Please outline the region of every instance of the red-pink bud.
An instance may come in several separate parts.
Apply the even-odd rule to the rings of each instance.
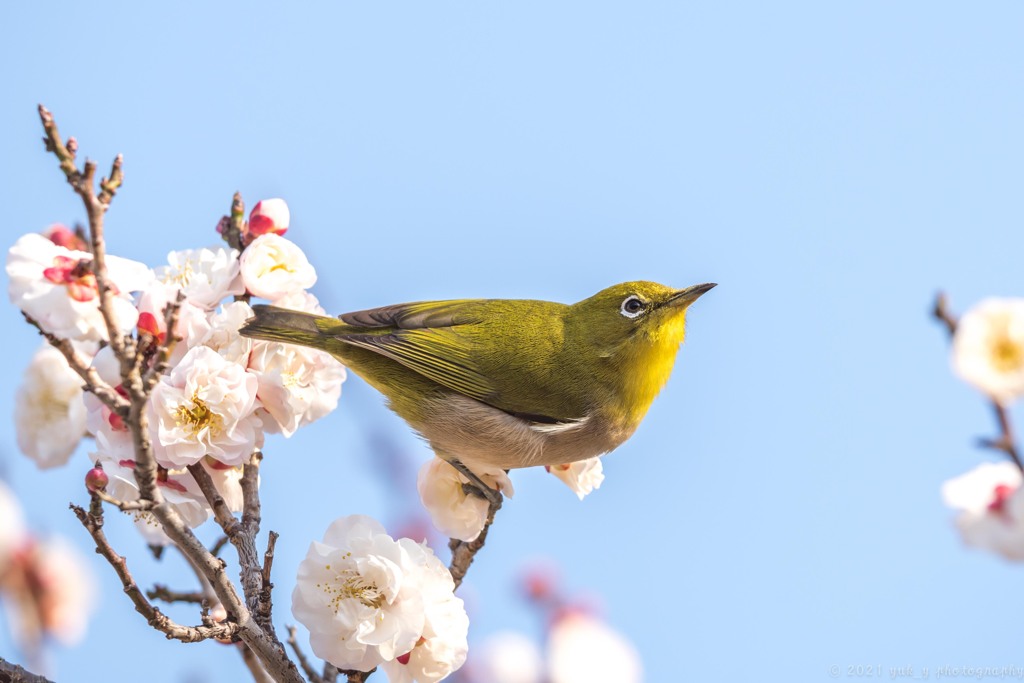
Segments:
[[[85,477],[85,484],[87,489],[91,492],[95,492],[104,490],[109,482],[109,477],[100,466],[97,465],[88,471]]]
[[[400,664],[407,665],[409,662],[411,654],[411,650],[410,652],[404,654],[397,657],[396,658]]]
[[[247,235],[250,240],[264,234],[272,233],[282,235],[287,231],[290,223],[290,213],[285,200],[277,198],[258,201],[249,216]]]
[[[83,238],[62,224],[53,224],[42,233],[55,244],[71,250],[86,251],[90,249]]]

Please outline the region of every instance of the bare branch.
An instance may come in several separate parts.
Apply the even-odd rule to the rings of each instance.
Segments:
[[[477,538],[469,542],[462,541],[457,539],[450,539],[449,546],[452,556],[451,563],[449,568],[456,589],[460,586],[478,551],[484,546],[489,528],[493,522],[496,512],[501,508],[501,501],[500,496],[496,501],[492,501],[489,505],[487,517],[482,530]]]
[[[297,632],[294,626],[289,625],[287,628],[288,634],[287,643],[292,649],[299,664],[309,681],[309,683],[323,683],[323,679],[314,668],[305,654],[300,647],[297,637]]]
[[[203,605],[207,598],[203,593],[194,591],[175,591],[162,584],[155,584],[153,588],[146,591],[146,596],[151,600],[160,600],[164,602],[171,603],[179,602],[186,603]]]
[[[272,625],[272,591],[274,586],[271,580],[271,572],[276,544],[279,534],[273,531],[269,531],[267,548],[265,552],[261,576],[262,584],[257,604],[256,619],[258,623]]]
[[[32,673],[20,666],[7,661],[2,657],[0,657],[0,683],[54,683],[41,675]]]
[[[71,505],[73,512],[93,538],[96,545],[96,552],[104,557],[114,569],[122,583],[124,591],[129,597],[136,609],[147,621],[149,625],[165,634],[168,638],[188,643],[202,641],[210,638],[225,639],[234,639],[239,629],[238,624],[230,622],[210,626],[204,625],[192,627],[178,624],[165,615],[148,601],[132,577],[124,557],[117,554],[109,544],[103,531],[103,518],[85,510],[79,506]]]

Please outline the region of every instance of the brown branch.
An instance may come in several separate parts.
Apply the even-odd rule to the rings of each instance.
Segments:
[[[122,583],[124,592],[128,595],[136,609],[146,620],[149,625],[165,634],[168,639],[174,639],[185,643],[198,642],[211,638],[222,639],[233,639],[239,630],[238,624],[229,622],[215,625],[186,626],[176,623],[148,601],[132,577],[125,558],[117,554],[110,545],[103,531],[103,518],[85,510],[81,506],[71,505],[73,512],[92,537],[96,546],[96,552],[105,558],[115,571]]]
[[[93,494],[96,498],[116,507],[122,512],[145,512],[151,510],[153,506],[152,501],[141,500],[125,501],[112,497],[104,491],[96,490]]]
[[[0,655],[0,683],[53,683],[52,681],[40,675],[31,672],[20,666],[7,661]]]
[[[195,463],[187,468],[206,498],[213,511],[215,519],[224,531],[228,539],[239,532],[239,523],[230,510],[227,504],[217,489],[210,474],[201,463]]]
[[[376,671],[376,667],[368,672],[349,670],[339,670],[339,674],[345,675],[348,683],[364,683],[370,675]]]
[[[273,608],[272,599],[272,591],[274,586],[271,580],[271,571],[273,563],[276,544],[279,534],[271,530],[268,535],[268,542],[265,552],[261,576],[262,584],[257,603],[256,616],[257,623],[269,625],[272,629],[272,612]]]
[[[39,322],[24,312],[23,317],[56,349],[64,356],[70,368],[84,380],[85,384],[84,389],[95,395],[106,406],[112,411],[126,418],[129,402],[121,396],[108,384],[101,379],[96,369],[84,360],[69,340],[58,337],[42,328]]]
[[[489,504],[488,513],[483,527],[477,538],[472,541],[468,542],[457,539],[450,539],[449,546],[452,556],[449,570],[453,578],[455,590],[459,588],[476,554],[484,546],[489,528],[493,522],[496,513],[501,507],[501,500],[500,496]]]
[[[978,440],[980,446],[1002,452],[1011,459],[1020,470],[1024,473],[1024,461],[1017,447],[1012,424],[1005,406],[997,400],[990,397],[990,401],[999,429],[999,435],[996,439],[982,438]],[[933,316],[945,326],[951,338],[955,335],[958,325],[958,320],[949,310],[948,297],[942,292],[938,292],[932,311]]]
[[[206,597],[203,593],[191,591],[187,592],[172,590],[161,584],[155,584],[153,588],[146,591],[146,596],[151,600],[160,600],[164,602],[171,603],[179,602],[202,605],[206,601]]]
[[[273,683],[273,679],[269,675],[253,651],[241,643],[238,646],[244,662],[255,682],[256,683]]]

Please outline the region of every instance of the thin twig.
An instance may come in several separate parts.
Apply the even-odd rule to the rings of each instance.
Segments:
[[[165,634],[168,639],[174,639],[185,643],[198,642],[211,638],[224,639],[233,639],[239,629],[238,624],[231,622],[209,626],[205,625],[191,627],[178,624],[164,614],[149,602],[133,579],[127,565],[126,559],[115,552],[107,540],[102,528],[103,524],[103,516],[97,516],[79,506],[71,505],[71,509],[92,537],[96,546],[96,552],[104,557],[114,569],[122,583],[124,592],[128,595],[136,609],[147,621],[149,625]]]
[[[286,642],[291,647],[300,666],[310,683],[323,683],[322,677],[318,674],[301,648],[298,642],[296,628],[292,625],[287,626],[288,637]]]
[[[273,608],[272,601],[272,591],[274,586],[271,580],[271,573],[274,557],[276,543],[279,537],[278,533],[271,530],[268,535],[268,542],[265,552],[261,576],[262,584],[257,604],[256,619],[259,624],[273,624],[272,612]]]
[[[478,551],[484,546],[489,528],[493,522],[496,513],[501,507],[501,501],[500,496],[496,501],[492,501],[489,505],[488,512],[484,525],[479,535],[473,541],[467,542],[456,539],[450,539],[449,546],[452,557],[449,569],[456,589],[460,586]]]
[[[153,588],[146,591],[146,596],[151,600],[160,600],[164,602],[171,603],[179,602],[202,605],[206,597],[203,593],[194,591],[175,591],[161,584],[155,584]]]
[[[1024,473],[1024,461],[1017,447],[1012,424],[1005,406],[992,397],[990,401],[999,429],[999,435],[996,439],[982,438],[978,440],[980,446],[1002,452],[1010,458],[1020,470]],[[958,319],[950,312],[947,295],[939,291],[931,314],[945,326],[951,338],[955,335],[958,325]]]
[[[273,679],[269,675],[253,651],[240,642],[238,646],[244,662],[252,675],[255,683],[273,683]]]

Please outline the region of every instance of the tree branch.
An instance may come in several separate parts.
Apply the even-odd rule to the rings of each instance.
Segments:
[[[7,661],[0,655],[0,683],[54,683],[41,675],[32,673],[20,666]]]
[[[500,495],[497,500],[490,503],[487,516],[483,528],[477,538],[469,542],[462,541],[458,539],[450,539],[449,546],[452,556],[449,569],[456,589],[460,586],[477,553],[484,546],[489,528],[493,522],[496,512],[501,508],[501,500]]]

